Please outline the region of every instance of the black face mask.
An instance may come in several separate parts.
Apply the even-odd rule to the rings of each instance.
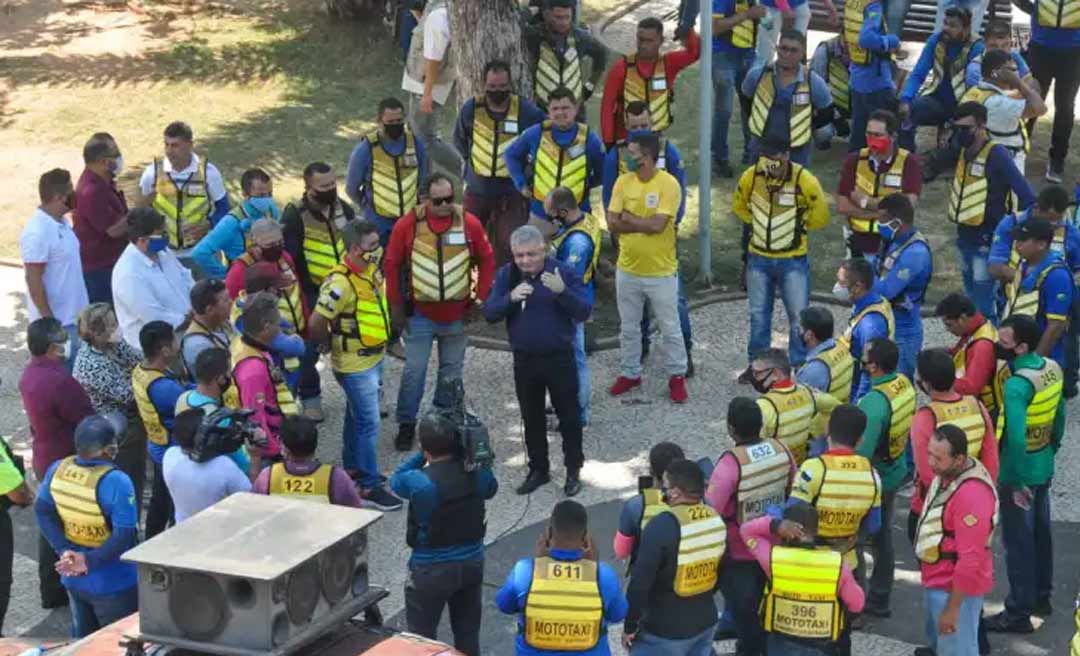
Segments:
[[[486,92],[486,97],[492,104],[501,105],[508,101],[511,94],[510,90],[493,90]]]
[[[994,346],[995,357],[1006,362],[1012,362],[1017,356],[1017,355],[1014,349],[1008,349],[1004,347],[999,343],[995,343]]]
[[[391,139],[399,139],[404,135],[405,126],[402,122],[397,124],[387,124],[383,126],[386,135]]]
[[[670,498],[668,490],[666,487],[661,487],[661,499],[664,504],[670,504]]]
[[[332,205],[337,198],[337,192],[336,188],[325,190],[312,190],[312,196],[314,200],[322,205],[327,206]]]
[[[751,376],[751,385],[759,393],[763,394],[769,391],[770,386],[767,382],[771,376],[771,372],[763,378],[758,378],[752,371]]]
[[[975,140],[975,128],[965,126],[955,128],[955,133],[958,144],[964,148],[971,146]]]

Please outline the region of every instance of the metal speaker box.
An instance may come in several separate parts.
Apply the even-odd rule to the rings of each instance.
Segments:
[[[215,654],[283,654],[294,651],[326,630],[362,611],[382,590],[369,588],[367,527],[380,518],[381,513],[266,495],[236,494],[127,552],[123,559],[137,563],[141,638]]]

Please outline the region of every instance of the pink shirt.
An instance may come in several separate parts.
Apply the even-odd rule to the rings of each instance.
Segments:
[[[736,457],[730,451],[721,456],[714,468],[705,493],[705,502],[723,517],[727,528],[727,552],[732,559],[740,561],[752,561],[755,556],[747,547],[740,533],[740,528],[737,519],[737,491],[740,480],[740,468]],[[787,493],[790,493],[791,483],[797,472],[794,459],[791,459]]]
[[[771,579],[771,551],[773,546],[779,542],[778,537],[773,535],[771,529],[772,518],[768,516],[763,516],[743,525],[740,530],[742,540],[747,544],[752,546],[750,550],[769,579]],[[839,586],[838,595],[848,611],[858,613],[862,611],[865,603],[865,593],[855,580],[851,570],[846,564],[842,564]]]
[[[921,563],[923,587],[950,591],[955,589],[968,596],[976,596],[988,594],[993,589],[993,565],[992,552],[987,546],[992,527],[991,523],[996,503],[993,491],[982,483],[970,481],[962,484],[946,505],[943,515],[943,526],[947,535],[943,538],[941,549],[957,553],[957,561],[942,559],[934,564]]]
[[[910,509],[917,514],[921,514],[924,503],[924,496],[933,480],[934,475],[930,468],[928,453],[929,441],[936,427],[936,420],[932,411],[928,406],[918,410],[914,416],[910,434],[916,468],[916,479]],[[994,425],[986,408],[980,402],[985,428],[979,459],[986,468],[993,480],[997,481],[999,469],[999,452]],[[960,399],[960,394],[953,392],[931,394],[931,400],[954,401]]]
[[[268,367],[251,358],[240,362],[234,369],[234,376],[242,407],[255,411],[251,419],[261,427],[268,437],[269,445],[262,453],[262,457],[274,457],[280,453],[279,429],[282,422],[282,416],[278,410],[276,391],[275,386],[270,376]],[[263,357],[270,363],[270,356],[264,352]]]

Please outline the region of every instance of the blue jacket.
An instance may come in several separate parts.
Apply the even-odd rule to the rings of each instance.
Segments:
[[[932,255],[928,244],[915,243],[905,249],[886,275],[877,279],[872,290],[891,302],[898,331],[902,327],[921,325],[920,311],[927,287],[931,280],[933,268]],[[883,245],[884,251],[878,262],[899,250],[907,241],[914,228],[895,235],[892,241]]]
[[[368,182],[371,176],[372,161],[370,140],[363,138],[349,156],[345,189],[348,197],[356,206],[363,209],[364,216],[370,220],[380,218],[386,221],[393,221],[400,217],[380,217],[375,213],[372,198],[372,190]],[[418,185],[423,185],[428,176],[427,165],[425,159],[425,145],[419,135],[414,135],[419,168],[418,173]],[[380,143],[390,155],[398,156],[405,150],[406,140],[404,136],[397,141],[391,141],[384,137],[380,137]],[[360,194],[360,186],[364,186],[364,194]]]
[[[682,197],[676,217],[676,227],[680,223],[685,213],[686,195],[686,172],[679,150],[671,140],[666,140],[663,168],[677,179],[682,190]],[[608,208],[614,185],[619,176],[619,151],[618,147],[613,147],[605,154],[602,172],[602,193],[603,207]]]
[[[936,46],[941,40],[943,32],[936,32],[929,37],[913,70],[906,80],[900,98],[901,102],[910,103],[914,98],[933,68]],[[981,40],[977,40],[969,49],[967,61],[961,63],[965,70],[965,84],[970,87],[977,84],[981,75],[977,77],[972,76],[971,64],[981,57],[986,47]],[[955,95],[951,84],[943,82],[937,86],[933,95],[947,107],[954,107],[958,101]],[[965,44],[961,43],[946,43],[946,63],[952,62],[955,68],[955,59],[960,55]]]
[[[431,516],[439,509],[438,489],[423,469],[425,462],[423,453],[416,453],[405,461],[395,470],[390,479],[390,486],[395,494],[410,504],[410,509],[423,530],[429,524]],[[437,548],[420,547],[414,548],[409,560],[409,566],[480,559],[484,557],[484,545],[482,540],[474,544]],[[476,494],[487,500],[494,497],[498,489],[498,483],[491,468],[481,468],[476,473]]]
[[[542,132],[542,125],[534,125],[526,130],[505,149],[504,158],[515,188],[520,191],[532,185],[531,164],[535,159]],[[589,128],[586,143],[586,153],[587,159],[585,188],[586,192],[579,207],[586,212],[591,212],[588,190],[600,184],[604,157],[604,147],[596,133]],[[552,134],[556,143],[564,147],[572,143],[579,129],[576,122],[567,131],[552,127]],[[530,212],[541,217],[545,216],[542,202],[532,198],[530,202]]]
[[[570,350],[577,330],[576,325],[589,317],[592,307],[580,278],[555,258],[546,257],[543,271],[552,272],[558,267],[566,288],[557,296],[540,282],[540,276],[529,279],[535,291],[525,301],[510,303],[510,293],[517,284],[527,280],[513,262],[504,265],[498,270],[490,293],[481,311],[489,323],[506,320],[510,346],[516,352],[540,354]]]
[[[1006,213],[1006,202],[1010,192],[1015,192],[1019,200],[1019,210],[1026,210],[1036,201],[1035,195],[1023,174],[1016,166],[1011,153],[1003,145],[995,144],[988,154],[986,176],[988,184],[986,207],[983,221],[980,226],[957,225],[958,245],[974,248],[988,247],[997,226]]]
[[[858,43],[860,47],[870,51],[872,56],[867,64],[857,64],[853,62],[849,66],[851,90],[860,94],[894,88],[891,65],[883,58],[889,51],[898,47],[900,42],[897,35],[885,34],[882,4],[879,0],[867,4],[863,11],[863,25],[860,31]]]
[[[137,585],[137,570],[134,564],[121,561],[119,556],[136,545],[138,539],[137,530],[138,514],[136,508],[134,486],[128,475],[118,469],[113,469],[102,478],[97,489],[97,499],[102,512],[110,526],[111,534],[104,544],[96,548],[83,547],[69,542],[64,534],[63,525],[50,490],[54,474],[61,461],[57,461],[50,466],[39,489],[34,509],[40,531],[57,554],[70,550],[85,554],[88,571],[87,575],[60,578],[66,588],[93,596],[112,595]],[[113,463],[103,460],[87,460],[77,457],[76,464],[88,466]]]
[[[593,260],[594,246],[591,240],[583,233],[578,232],[570,235],[562,241],[555,255],[562,265],[572,270],[579,279],[583,279],[584,275]],[[587,283],[583,283],[583,287],[585,298],[591,305],[594,301],[595,293],[595,271],[594,278]],[[560,266],[560,271],[564,270]]]
[[[458,115],[453,134],[453,144],[465,162],[465,181],[469,192],[476,195],[489,197],[514,194],[518,191],[511,179],[481,177],[476,174],[472,167],[471,157],[472,141],[472,132],[475,113],[475,98],[469,98],[463,105]],[[519,134],[528,128],[540,123],[547,117],[533,102],[521,97],[519,106],[518,123],[515,134]]]
[[[851,399],[850,403],[855,403],[870,390],[870,375],[857,364],[862,361],[863,352],[865,344],[878,337],[889,338],[887,321],[880,313],[874,312],[862,318],[852,331],[850,352],[855,359],[858,375],[853,377]],[[883,297],[876,291],[872,290],[852,305],[851,319],[868,306],[881,301]]]
[[[831,381],[828,367],[820,361],[812,359],[819,354],[835,346],[835,339],[831,338],[806,352],[806,364],[797,372],[796,377],[797,382],[828,393]]]
[[[222,279],[226,276],[227,270],[220,258],[223,254],[227,262],[232,262],[245,251],[245,237],[255,219],[260,217],[259,213],[248,208],[246,199],[237,207],[221,218],[212,229],[195,247],[192,252],[192,258],[207,277]],[[275,205],[273,219],[280,220],[280,212]]]
[[[1072,276],[1066,270],[1058,269],[1049,274],[1043,282],[1040,301],[1035,318],[1041,332],[1045,331],[1050,319],[1066,321],[1069,319],[1071,306],[1075,288]],[[1037,265],[1032,267],[1025,262],[1021,263],[1021,291],[1030,291],[1034,289],[1040,274],[1053,263],[1063,263],[1062,255],[1051,251],[1044,260]],[[1049,356],[1064,368],[1065,364],[1065,335],[1063,334],[1053,348]]]
[[[147,441],[148,451],[154,463],[161,464],[164,454],[168,447],[175,444],[172,434],[172,429],[175,412],[176,403],[179,397],[186,391],[195,387],[191,385],[186,385],[172,378],[163,377],[156,380],[148,386],[148,395],[168,433],[168,444],[163,446]]]
[[[1010,257],[1013,242],[1012,233],[1013,228],[1024,223],[1030,218],[1031,207],[1017,215],[1006,215],[999,223],[995,230],[988,259],[988,264],[1008,264]],[[1075,272],[1080,270],[1080,228],[1070,223],[1064,223],[1065,231],[1064,257],[1069,270]]]
[[[524,640],[524,613],[531,584],[535,558],[519,559],[509,574],[505,583],[496,594],[495,603],[502,613],[517,615],[518,629],[516,640],[516,655],[521,656],[610,656],[610,649],[607,633],[608,625],[620,622],[625,618],[628,607],[627,601],[622,591],[618,574],[606,563],[598,563],[597,581],[603,607],[601,634],[598,644],[589,650],[569,652],[538,650],[527,645]],[[548,556],[555,560],[573,562],[581,559],[582,551],[551,549]]]

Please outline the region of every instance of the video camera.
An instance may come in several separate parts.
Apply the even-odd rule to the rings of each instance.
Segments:
[[[467,409],[463,382],[460,378],[444,381],[436,392],[436,397],[447,401],[448,405],[444,407],[434,407],[432,413],[443,417],[454,427],[458,445],[458,450],[466,471],[473,471],[482,467],[491,467],[495,458],[487,428],[479,418]]]
[[[254,411],[250,410],[221,407],[205,416],[195,436],[194,443],[190,456],[195,462],[206,462],[220,455],[232,454],[246,444],[256,448],[265,448],[268,443],[266,438],[250,418]]]

